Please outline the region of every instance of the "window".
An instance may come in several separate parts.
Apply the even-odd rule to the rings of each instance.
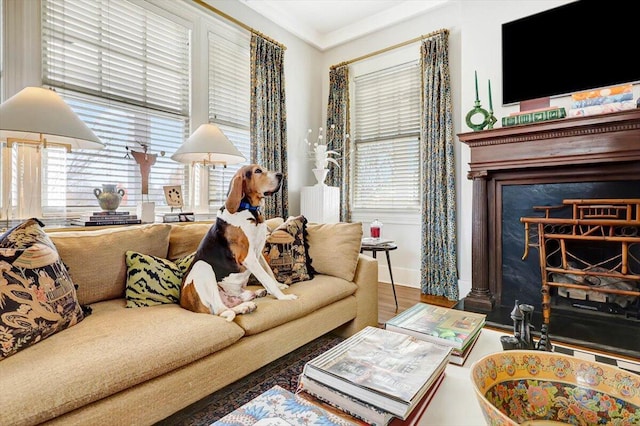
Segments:
[[[363,209],[401,209],[418,210],[420,206],[420,87],[419,61],[410,62],[354,77],[354,118],[353,135],[354,163],[352,194],[352,206],[354,210]]]
[[[209,63],[209,72],[208,76],[209,86],[209,122],[216,124],[248,161],[250,157],[250,34],[220,23],[216,28],[208,33]],[[226,198],[229,182],[233,175],[243,164],[224,167],[210,168],[209,177],[209,204],[214,207],[219,207]]]
[[[49,149],[43,151],[42,206],[43,216],[86,211],[98,206],[92,190],[106,183],[116,184],[127,192],[120,206],[125,209],[133,208],[142,200],[140,167],[129,154],[129,150],[144,151],[157,156],[150,175],[148,200],[164,206],[163,185],[177,185],[185,183],[185,167],[171,160],[170,156],[188,136],[190,109],[189,99],[190,79],[190,30],[185,23],[127,1],[91,0],[43,0],[42,5],[42,56],[43,84],[54,88],[107,146],[104,150],[78,150],[67,154],[63,150]]]

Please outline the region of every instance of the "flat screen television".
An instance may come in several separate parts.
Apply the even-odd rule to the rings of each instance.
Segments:
[[[629,4],[607,0],[598,1],[581,0],[502,24],[502,84],[503,104],[507,105],[542,98],[566,95],[575,92],[640,81],[640,67],[637,63],[640,35],[637,19],[633,17],[635,13]]]

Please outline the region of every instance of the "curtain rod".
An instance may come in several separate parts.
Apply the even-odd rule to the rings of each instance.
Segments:
[[[254,34],[259,36],[276,45],[286,51],[286,46],[278,42],[258,31],[244,23],[238,20],[216,8],[210,5],[203,0],[191,0],[195,3],[216,14],[230,21],[244,29]]]
[[[366,59],[386,52],[392,50],[423,40],[442,33],[446,34],[450,33],[448,29],[440,29],[435,31],[434,31],[409,40],[369,53],[353,59],[336,64],[331,66],[330,69],[334,70],[333,69]]]

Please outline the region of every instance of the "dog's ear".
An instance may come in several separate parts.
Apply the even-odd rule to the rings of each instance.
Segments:
[[[244,178],[242,173],[236,173],[232,179],[230,183],[229,190],[225,204],[225,208],[232,214],[236,213],[238,211],[241,201],[243,197],[243,184]]]

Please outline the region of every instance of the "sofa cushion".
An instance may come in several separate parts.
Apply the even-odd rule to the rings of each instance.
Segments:
[[[127,267],[125,260],[125,254],[127,250],[135,251],[163,258],[167,258],[171,225],[167,224],[150,224],[145,225],[121,227],[91,231],[51,232],[49,236],[56,246],[63,261],[67,266],[70,274],[78,288],[77,292],[80,303],[88,304],[111,299],[124,299]]]
[[[2,391],[2,410],[17,418],[15,424],[38,424],[53,416],[57,416],[127,389],[182,367],[233,344],[242,337],[243,331],[239,326],[218,316],[193,313],[174,304],[159,305],[143,309],[126,309],[124,299],[102,302],[92,305],[93,313],[79,324],[3,361],[1,366],[0,385]],[[11,393],[10,389],[20,389],[20,393]],[[32,406],[31,410],[25,411],[24,406]],[[27,397],[30,404],[24,404]]]
[[[268,231],[271,232],[284,223],[284,219],[281,217],[276,217],[265,220],[265,223],[267,226]]]
[[[284,222],[273,230],[268,237],[263,252],[277,280],[282,283],[289,285],[300,281],[309,280],[313,277],[310,267],[310,260],[308,254],[308,247],[306,239],[306,225],[307,221],[304,216],[289,217],[286,222]]]
[[[307,231],[309,250],[309,255],[311,259],[311,266],[317,273],[331,275],[351,282],[355,274],[363,232],[361,223],[351,223],[341,222],[329,224],[307,224]]]
[[[125,294],[128,308],[139,307],[145,307],[169,303],[179,303],[182,278],[194,259],[195,252],[173,262],[169,260],[128,250],[126,254],[127,274],[127,280]]]
[[[174,261],[196,251],[201,241],[210,228],[213,226],[213,223],[191,223],[187,224],[173,224],[171,229],[167,259]]]
[[[0,358],[5,358],[76,324],[84,319],[83,311],[78,301],[72,280],[53,243],[41,227],[45,226],[36,219],[29,219],[0,236]]]
[[[326,275],[316,275],[312,280],[300,282],[283,292],[296,294],[298,298],[294,300],[278,300],[271,295],[255,299],[258,308],[253,313],[236,316],[234,321],[245,330],[246,335],[254,335],[285,323],[305,316],[323,307],[354,294],[358,286],[352,282]]]

